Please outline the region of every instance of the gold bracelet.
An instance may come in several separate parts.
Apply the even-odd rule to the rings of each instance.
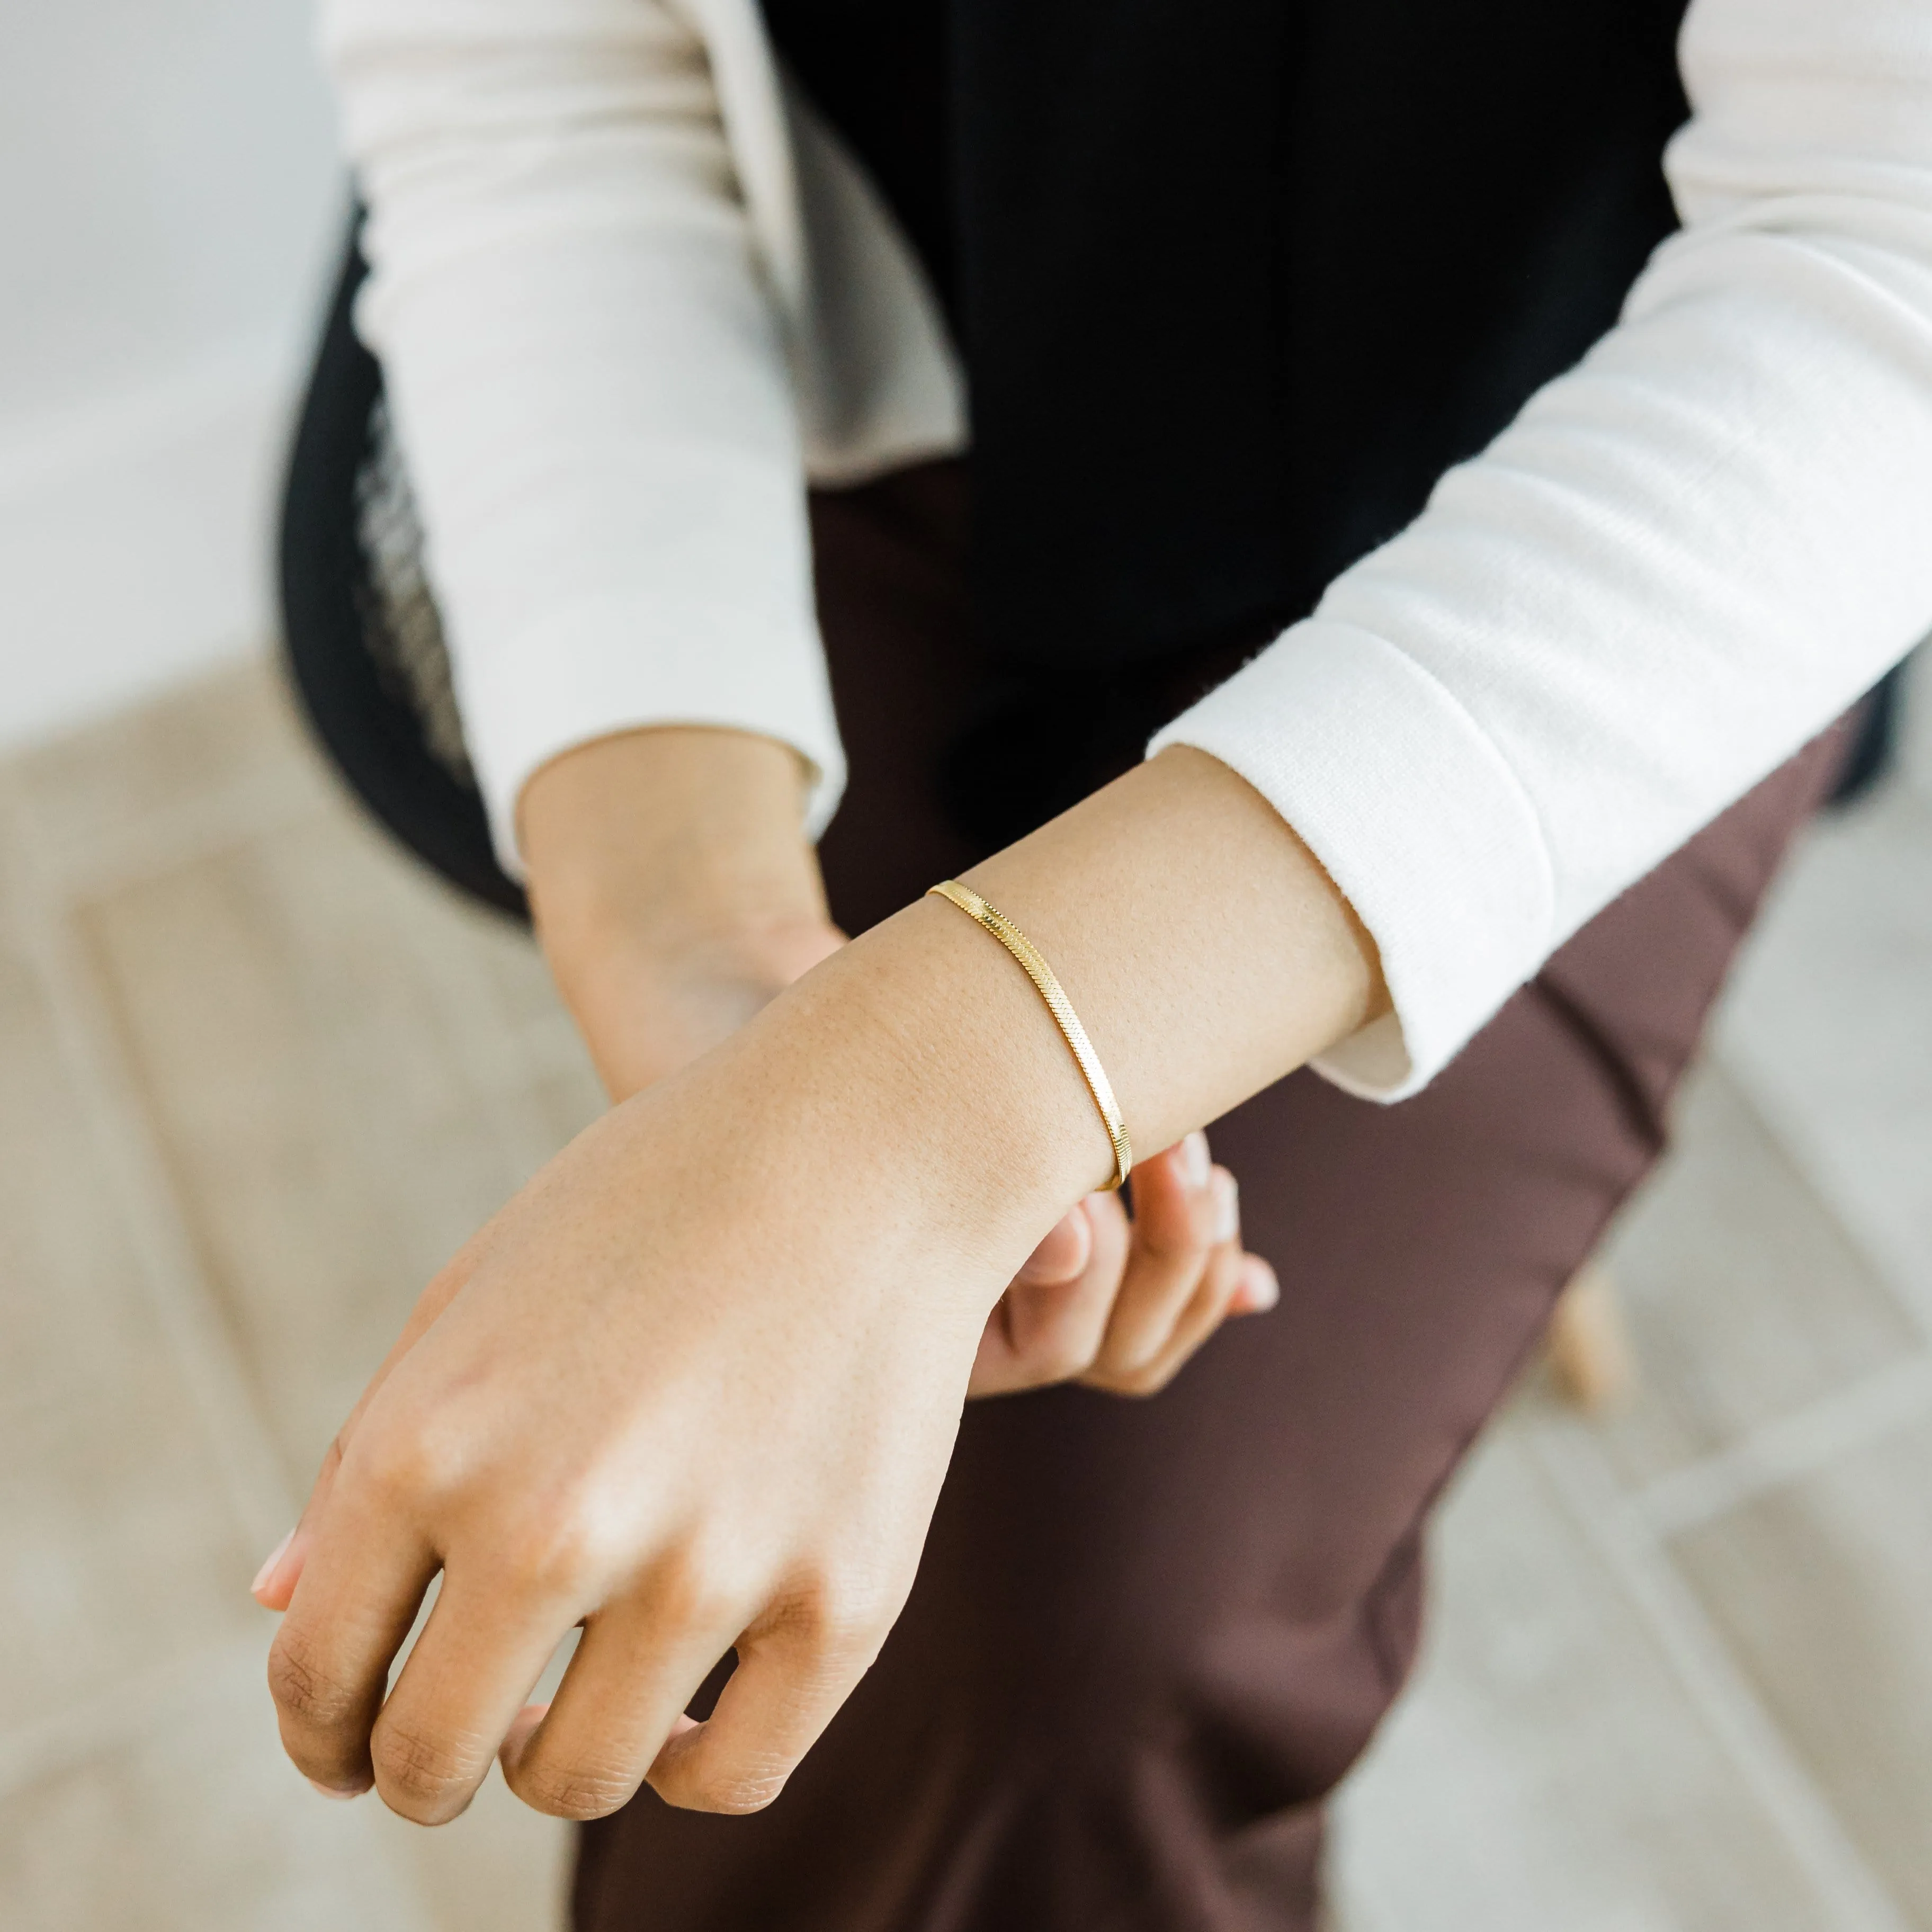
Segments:
[[[1120,1189],[1127,1180],[1133,1162],[1130,1140],[1112,1087],[1084,1028],[1048,962],[1018,927],[970,888],[950,879],[929,888],[928,896],[940,896],[968,914],[1001,943],[1020,964],[1047,1006],[1078,1064],[1113,1147],[1116,1171],[1108,1191]]]

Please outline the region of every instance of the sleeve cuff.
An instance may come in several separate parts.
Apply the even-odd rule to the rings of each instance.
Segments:
[[[586,599],[559,611],[483,656],[472,653],[458,662],[458,699],[498,857],[512,878],[524,877],[515,831],[516,806],[524,785],[540,766],[574,746],[624,731],[652,726],[697,725],[745,730],[792,746],[812,768],[806,830],[815,841],[831,820],[844,786],[845,766],[821,650],[816,634],[782,627],[764,637],[747,635],[745,613],[722,611],[716,599],[682,600],[633,590]]]
[[[1263,794],[1315,854],[1376,941],[1394,1010],[1318,1058],[1316,1069],[1346,1091],[1386,1102],[1422,1088],[1539,965],[1549,950],[1556,903],[1550,858],[1532,802],[1492,741],[1440,681],[1384,638],[1347,624],[1316,617],[1300,624],[1154,737],[1149,754],[1177,743],[1220,758]]]

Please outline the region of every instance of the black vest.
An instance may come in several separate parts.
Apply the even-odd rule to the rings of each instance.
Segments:
[[[968,364],[973,418],[976,593],[988,638],[1016,663],[1122,665],[1221,634],[1252,633],[1305,613],[1334,574],[1411,520],[1446,466],[1476,452],[1612,323],[1628,285],[1675,219],[1658,166],[1664,142],[1686,115],[1673,51],[1684,0],[764,0],[776,40],[794,71],[869,167],[921,254],[950,312]]]

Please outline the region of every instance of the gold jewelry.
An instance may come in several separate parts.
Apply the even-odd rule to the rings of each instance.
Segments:
[[[1078,1064],[1112,1144],[1116,1172],[1107,1191],[1120,1189],[1126,1181],[1133,1163],[1130,1140],[1110,1082],[1084,1028],[1047,961],[1017,926],[969,887],[949,879],[928,889],[928,896],[940,896],[968,914],[1001,943],[1022,968],[1051,1012]]]

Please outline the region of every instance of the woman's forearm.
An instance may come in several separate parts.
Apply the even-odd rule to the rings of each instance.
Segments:
[[[1107,1069],[1137,1149],[1164,1148],[1312,1058],[1387,1008],[1373,945],[1340,894],[1292,830],[1245,782],[1207,754],[1179,747],[1164,753],[965,875],[968,881],[1026,931],[1054,968]],[[950,1186],[1030,1203],[1028,1225],[1108,1178],[1110,1145],[1064,1040],[1018,966],[991,937],[945,902],[928,898],[898,914],[815,972],[773,1016],[806,1051],[816,1034],[831,1054],[844,1030],[866,1013],[898,1036],[911,1076],[940,1117],[929,1123]]]
[[[1178,747],[1146,764],[970,874],[968,880],[1028,932],[1066,983],[1112,1078],[1131,1129],[1144,1146],[1159,1146],[1216,1117],[1382,1013],[1388,1005],[1373,942],[1320,865],[1269,803],[1228,768],[1204,754]]]
[[[1032,937],[1058,972],[1114,1081],[1136,1147],[1147,1154],[1167,1146],[1375,1016],[1387,1006],[1372,943],[1308,850],[1262,796],[1216,759],[1175,747],[971,872],[968,879]],[[800,946],[820,957],[828,914],[802,822],[803,777],[794,753],[775,741],[736,731],[673,728],[639,731],[580,747],[537,774],[524,794],[520,822],[534,910],[554,968],[615,1090],[632,1090],[633,1068],[679,1056],[650,1050],[675,1020],[680,969],[694,961],[710,978],[766,981],[740,1019],[797,975]],[[1013,962],[953,908],[934,900],[908,909],[857,948],[838,982],[934,1043],[952,1038],[974,1056],[989,1106],[1035,1106],[1050,1116],[1069,1101],[1072,1139],[1103,1162],[1107,1148],[1064,1042]]]
[[[641,730],[580,746],[542,769],[524,790],[520,818],[532,907],[549,962],[614,1100],[623,1100],[718,1045],[840,944],[802,821],[805,772],[795,754],[776,741],[737,731],[674,727]],[[1152,1393],[1228,1315],[1264,1309],[1276,1291],[1267,1262],[1240,1248],[1237,1186],[1193,1135],[1186,1144],[1140,1142],[1130,1220],[1120,1202],[1095,1196],[1073,1206],[1033,1252],[988,1318],[970,1384],[975,1394],[998,1393],[1075,1377],[1120,1393]],[[826,1046],[818,1057],[836,1070],[850,1065],[848,1050]],[[979,1003],[996,1022],[1005,1004],[998,998]]]

